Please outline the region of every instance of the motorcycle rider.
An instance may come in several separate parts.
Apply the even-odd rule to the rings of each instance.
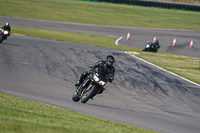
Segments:
[[[145,46],[145,50],[144,48],[143,51],[148,51],[156,52],[159,50],[157,49],[161,47],[160,46],[158,40],[154,41],[156,42],[149,42],[148,40]],[[148,45],[147,46],[147,44],[148,44]],[[147,49],[148,49],[149,50],[147,50]]]
[[[10,36],[11,28],[8,22],[4,23],[6,24],[0,29],[7,30],[9,32],[8,35],[9,36]],[[7,38],[6,37],[6,39],[7,39]]]
[[[156,40],[155,43],[152,43],[156,49],[160,48],[160,46],[158,40]]]
[[[155,48],[160,48],[160,46],[158,41],[157,39],[154,43],[152,42],[147,41],[147,45],[148,43],[151,47],[152,44]]]
[[[96,64],[90,66],[89,68],[91,68],[91,70],[95,70],[97,67],[100,72],[101,70],[104,71],[108,72],[109,76],[109,79],[108,79],[111,84],[114,79],[114,77],[115,69],[113,65],[115,61],[114,57],[111,55],[107,55],[105,61],[101,60],[103,61],[99,61],[95,63]],[[88,74],[89,76],[89,71],[86,71],[82,73],[79,79],[79,81],[78,79],[74,85],[78,88],[82,83],[84,79]],[[103,88],[97,93],[99,94],[103,93],[104,89]],[[79,88],[81,92],[82,91],[81,88]]]

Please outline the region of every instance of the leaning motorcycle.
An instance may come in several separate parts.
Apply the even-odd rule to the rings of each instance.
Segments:
[[[89,75],[87,75],[87,76],[84,80],[82,84],[77,88],[72,97],[72,100],[76,102],[79,102],[77,101],[81,100],[81,103],[86,103],[89,99],[93,99],[93,97],[97,94],[102,92],[100,91],[103,91],[104,87],[107,83],[109,78],[109,75],[106,73],[102,71],[98,71],[100,72],[94,70],[90,70]]]
[[[9,36],[9,31],[2,29],[0,31],[0,43],[2,43],[6,38],[7,40],[8,34]]]
[[[145,49],[144,47],[143,51],[154,52],[156,53],[158,50],[158,48],[160,48],[159,44],[152,43],[148,43],[145,45]]]

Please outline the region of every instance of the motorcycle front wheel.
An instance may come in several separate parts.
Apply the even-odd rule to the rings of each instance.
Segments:
[[[97,90],[95,85],[94,85],[90,88],[92,89],[86,90],[88,91],[83,90],[82,98],[81,99],[81,103],[86,103],[89,99],[93,97],[95,93],[96,95],[97,91]]]
[[[80,99],[78,94],[78,90],[76,90],[73,95],[72,98],[72,99],[74,102],[78,102]]]
[[[3,36],[0,32],[0,42],[1,44],[3,40]]]

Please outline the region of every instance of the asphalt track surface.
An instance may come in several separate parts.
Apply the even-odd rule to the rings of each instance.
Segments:
[[[23,36],[12,35],[0,45],[0,91],[30,100],[57,106],[62,108],[105,119],[161,132],[182,133],[199,133],[200,129],[200,87],[179,77],[173,75],[132,57],[122,51],[117,50],[59,41]],[[71,99],[72,95],[75,90],[73,84],[84,70],[88,70],[88,66],[99,60],[103,60],[107,54],[112,54],[116,59],[115,67],[116,71],[115,79],[112,84],[107,84],[106,90],[103,94],[95,96],[94,100],[90,100],[85,104],[73,102]],[[0,25],[9,20],[11,25],[20,24],[26,26],[31,26],[37,28],[64,30],[71,29],[78,27],[85,26],[81,24],[69,24],[69,27],[63,28],[62,24],[67,25],[69,23],[61,23],[57,22],[53,28],[52,24],[55,22],[36,21],[0,16]],[[128,28],[116,27],[86,25],[85,30],[79,27],[80,32],[84,32],[96,33],[108,35],[119,37],[122,33],[126,33]],[[140,40],[143,40],[144,35],[141,34],[148,32],[150,35],[146,36],[147,38],[159,32],[159,38],[166,37],[162,35],[166,30],[145,29],[140,29],[136,27],[138,38],[141,33]],[[191,35],[198,42],[197,31],[178,31],[167,30],[169,32],[181,37],[190,39]],[[197,45],[193,50],[189,49],[189,46],[183,47],[180,51],[190,52],[185,54],[193,54],[192,51],[198,55],[199,46]],[[171,47],[176,54],[177,49],[168,45],[162,46],[164,51]],[[120,45],[129,45],[125,39],[121,39]],[[191,33],[189,36],[185,35],[185,32]],[[88,31],[87,26],[92,29]],[[114,29],[109,32],[109,28]],[[117,33],[118,29],[120,33]]]

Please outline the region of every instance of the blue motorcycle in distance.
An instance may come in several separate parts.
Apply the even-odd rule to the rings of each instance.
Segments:
[[[141,51],[155,52],[156,53],[160,47],[159,43],[156,39],[156,42],[154,43],[147,41],[147,44],[146,44],[144,49]]]

